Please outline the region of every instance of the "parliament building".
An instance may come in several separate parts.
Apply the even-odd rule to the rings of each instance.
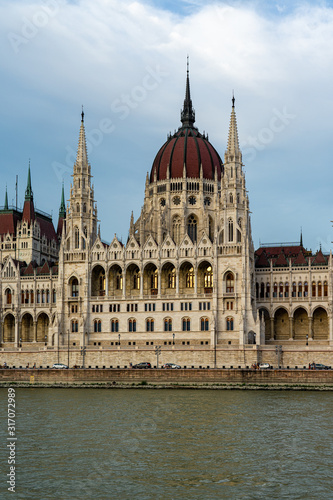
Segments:
[[[179,129],[169,136],[157,153],[145,181],[143,206],[137,219],[131,216],[128,239],[125,244],[115,236],[110,245],[104,242],[100,234],[90,164],[88,160],[83,112],[69,198],[66,205],[63,187],[57,229],[51,217],[35,208],[30,166],[23,210],[10,206],[5,191],[5,204],[0,210],[0,363],[23,365],[35,363],[41,366],[51,365],[58,360],[80,365],[85,354],[87,366],[121,367],[141,361],[149,361],[156,366],[156,347],[160,348],[162,362],[174,362],[187,367],[244,366],[263,361],[277,365],[277,350],[284,365],[303,365],[313,361],[329,363],[333,344],[332,302],[332,254],[326,255],[320,250],[313,254],[304,247],[301,236],[299,244],[262,246],[255,251],[252,239],[249,200],[238,137],[234,97],[232,103],[227,145],[223,160],[206,135],[195,126],[195,113],[191,101],[189,75],[187,71],[185,96]],[[94,170],[98,183],[98,169]]]

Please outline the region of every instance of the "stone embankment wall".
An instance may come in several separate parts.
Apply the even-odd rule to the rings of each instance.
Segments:
[[[173,362],[187,368],[246,368],[255,363],[268,362],[274,367],[294,368],[307,366],[313,362],[326,364],[333,367],[333,346],[287,347],[283,346],[281,354],[277,354],[274,346],[247,346],[242,348],[231,346],[219,347],[215,350],[210,348],[179,348],[173,346],[169,348],[162,346],[161,353],[159,357],[159,366],[168,362]],[[71,348],[68,353],[67,349],[58,350],[54,348],[0,349],[0,365],[6,364],[11,367],[32,367],[35,363],[37,368],[47,368],[58,362],[71,366],[83,366],[83,357],[80,349]],[[118,348],[112,349],[87,347],[84,359],[84,366],[94,368],[123,368],[141,362],[149,362],[154,366],[158,365],[154,345],[149,348],[140,349]]]
[[[231,383],[266,384],[333,384],[333,370],[261,370],[239,369],[176,369],[172,370],[152,369],[145,370],[133,369],[32,369],[0,369],[0,383],[25,382],[32,384],[89,384],[138,383],[144,381],[148,383],[163,384],[175,383],[180,384],[226,384]]]

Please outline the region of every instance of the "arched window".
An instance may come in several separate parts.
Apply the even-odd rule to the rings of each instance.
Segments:
[[[79,247],[79,230],[77,226],[75,226],[74,231],[74,235],[75,249],[78,249]]]
[[[231,192],[229,195],[229,201],[232,205],[233,201],[233,196]]]
[[[94,330],[95,334],[97,332],[101,332],[101,320],[94,320]]]
[[[233,221],[230,219],[228,223],[228,240],[229,242],[233,242],[234,237],[233,234]]]
[[[180,218],[178,215],[174,217],[172,223],[172,230],[173,238],[174,242],[178,245],[180,242],[180,233],[181,223]]]
[[[183,318],[182,321],[182,331],[190,331],[190,322],[191,324],[190,318]]]
[[[285,284],[285,290],[284,295],[287,299],[289,296],[289,284],[287,281]]]
[[[308,282],[305,282],[304,285],[304,297],[307,297],[308,295]]]
[[[318,297],[321,297],[322,295],[322,283],[320,280],[318,283]]]
[[[265,284],[263,283],[261,283],[260,288],[260,298],[264,298],[265,296]]]
[[[316,295],[316,284],[314,280],[312,283],[312,297],[315,297]]]
[[[83,206],[83,213],[86,213],[86,203],[84,203]]]
[[[146,331],[149,332],[153,332],[154,330],[154,320],[149,318],[149,319],[146,320]]]
[[[71,329],[72,333],[77,333],[78,331],[78,321],[76,320],[72,320],[71,325]]]
[[[48,288],[46,291],[46,303],[50,303],[50,292]]]
[[[278,286],[276,282],[274,283],[273,292],[273,297],[276,298],[277,296],[278,290]]]
[[[208,331],[209,329],[209,322],[208,318],[201,318],[201,331]]]
[[[328,285],[327,281],[324,281],[324,297],[327,297],[328,295]]]
[[[46,303],[45,302],[45,292],[46,291],[42,290],[41,295],[42,300],[42,304]]]
[[[302,285],[302,282],[299,282],[298,285],[298,297],[302,297],[302,287],[303,289]]]
[[[292,297],[296,297],[296,282],[293,282],[292,287]]]
[[[232,317],[228,317],[226,320],[226,326],[228,331],[233,331],[234,329],[234,321]]]
[[[168,288],[174,289],[176,286],[176,271],[174,267],[169,273],[168,276]]]
[[[168,318],[165,318],[164,321],[164,330],[165,332],[172,331],[172,319]]]
[[[30,303],[33,304],[34,302],[34,291],[32,290],[30,290]]]
[[[78,297],[79,295],[79,284],[77,279],[75,277],[72,281],[71,286],[71,296],[74,297]]]
[[[194,270],[193,265],[186,273],[186,288],[194,288]]]
[[[221,230],[219,237],[219,243],[221,246],[224,242],[224,230]]]
[[[78,212],[79,214],[80,210],[80,206],[78,202],[76,205],[76,212]]]
[[[204,288],[213,288],[213,274],[212,267],[210,266],[208,266],[204,273]]]
[[[23,290],[21,293],[21,304],[24,304],[25,299],[25,295]]]
[[[133,289],[135,289],[139,290],[140,288],[140,271],[135,271],[133,275]]]
[[[188,219],[188,234],[191,239],[193,243],[197,241],[197,220],[195,216],[194,215],[190,215]]]
[[[40,302],[40,290],[37,290],[37,304],[41,303]]]
[[[119,330],[119,323],[117,319],[112,319],[111,322],[111,332],[118,332]]]
[[[230,271],[226,276],[226,292],[229,293],[234,293],[234,276]]]
[[[279,298],[282,298],[283,296],[283,284],[281,281],[279,284]]]
[[[129,332],[136,332],[136,320],[134,319],[129,319],[128,324],[128,328]]]
[[[260,283],[256,282],[256,297],[258,300],[259,296],[259,284]]]
[[[237,204],[241,203],[240,202],[240,196],[238,192],[237,194]]]
[[[158,286],[158,273],[157,268],[151,275],[151,289],[153,289],[157,290]]]
[[[120,271],[118,271],[116,275],[116,289],[118,290],[122,290],[123,288],[123,279],[122,272]]]
[[[266,298],[269,298],[270,296],[270,283],[267,283],[266,286]]]
[[[237,229],[237,243],[241,243],[241,233],[239,229]]]
[[[53,289],[52,296],[52,302],[55,303],[56,303],[56,291],[57,290]]]

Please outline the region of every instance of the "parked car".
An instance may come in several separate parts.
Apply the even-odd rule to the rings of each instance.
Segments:
[[[323,364],[317,363],[312,363],[310,366],[311,369],[320,370],[329,369],[332,367]]]
[[[57,369],[68,369],[68,365],[60,363],[56,363],[54,364],[53,364],[52,368]]]
[[[161,367],[164,369],[181,369],[181,366],[173,363],[166,363]]]
[[[260,363],[259,365],[259,369],[268,369],[270,368],[270,364],[268,363]]]
[[[131,367],[134,369],[147,369],[151,368],[151,364],[148,362],[143,362],[136,364]]]

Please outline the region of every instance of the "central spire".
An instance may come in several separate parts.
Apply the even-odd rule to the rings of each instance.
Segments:
[[[190,96],[190,92],[189,69],[189,56],[187,56],[187,68],[186,89],[183,109],[181,112],[181,121],[183,125],[183,127],[192,127],[195,121],[195,112],[192,106],[192,101]]]

